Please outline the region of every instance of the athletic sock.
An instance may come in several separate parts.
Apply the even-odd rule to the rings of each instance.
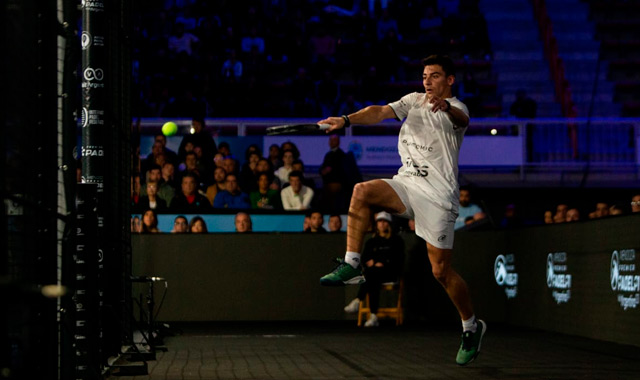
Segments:
[[[347,251],[345,255],[345,259],[344,260],[345,262],[350,264],[353,268],[357,268],[360,264],[360,253],[349,251]]]
[[[466,320],[462,320],[462,322],[463,332],[470,331],[474,334],[477,330],[477,325],[475,315],[472,316],[472,317]]]

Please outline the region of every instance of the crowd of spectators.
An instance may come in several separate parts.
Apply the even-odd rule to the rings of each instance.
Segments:
[[[480,51],[477,56],[482,56],[489,50],[486,28],[477,0],[430,0],[377,2],[358,0],[315,1],[257,0],[237,2],[195,0],[146,2],[135,11],[133,64],[134,94],[133,116],[146,117],[189,117],[195,115],[205,117],[320,117],[335,114],[341,109],[352,109],[369,104],[390,101],[398,95],[384,90],[396,87],[396,92],[404,94],[406,89],[397,90],[398,84],[409,81],[415,85],[411,90],[419,89],[420,59],[429,53],[446,52],[462,57]]]

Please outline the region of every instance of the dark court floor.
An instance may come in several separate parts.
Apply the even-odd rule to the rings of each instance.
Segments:
[[[489,324],[480,355],[474,362],[465,367],[458,367],[454,362],[459,343],[459,330],[453,326],[436,326],[425,324],[397,327],[387,324],[375,329],[357,328],[354,322],[261,323],[172,326],[164,340],[167,352],[157,352],[156,360],[148,361],[148,376],[111,376],[110,379],[295,379],[299,380],[310,379],[475,379],[640,379],[640,347],[627,346],[546,332],[528,330],[501,325]]]

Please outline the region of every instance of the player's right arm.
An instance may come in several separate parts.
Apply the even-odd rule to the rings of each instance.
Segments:
[[[351,124],[367,125],[376,124],[388,119],[395,119],[396,115],[392,108],[388,105],[373,105],[364,108],[352,114],[346,115],[348,118]],[[332,131],[343,128],[346,123],[345,118],[341,116],[339,117],[329,117],[318,122],[318,124],[329,124],[330,127],[327,131],[328,134]]]

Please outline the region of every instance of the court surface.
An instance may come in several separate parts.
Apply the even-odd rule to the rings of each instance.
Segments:
[[[474,362],[464,368],[455,365],[455,355],[459,345],[460,333],[455,325],[438,326],[421,323],[398,327],[386,323],[375,329],[356,328],[354,321],[342,322],[280,322],[220,324],[172,326],[164,339],[167,352],[157,352],[157,360],[148,362],[149,376],[112,376],[111,379],[348,379],[561,379],[640,379],[640,347],[621,345],[559,334],[518,328],[497,324],[489,324],[480,355]]]

